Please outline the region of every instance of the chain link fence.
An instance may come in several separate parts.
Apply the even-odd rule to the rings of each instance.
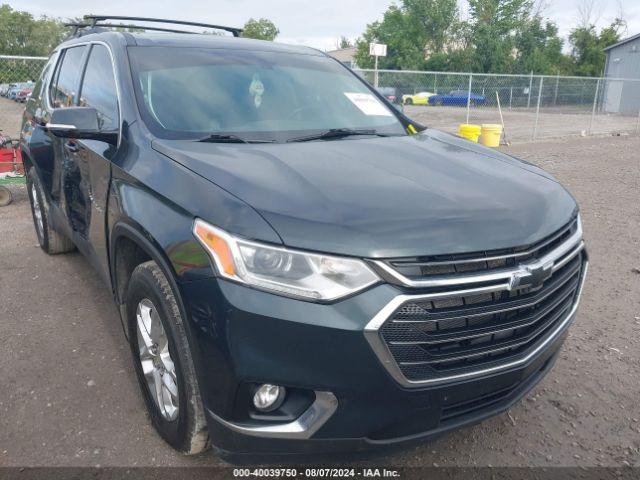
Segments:
[[[465,123],[484,124],[500,124],[504,118],[506,140],[511,141],[531,141],[543,138],[592,135],[597,134],[640,134],[640,80],[604,78],[528,75],[498,75],[490,74],[378,70],[355,70],[388,98],[393,98],[408,116],[425,125],[453,133],[458,131],[459,124]]]
[[[506,139],[510,141],[529,141],[543,138],[605,134],[640,134],[640,80],[625,79],[524,75],[504,75],[415,71],[367,70],[355,70],[388,97],[392,97],[409,117],[428,126],[456,134],[460,123],[501,123],[500,110],[504,119]],[[0,56],[0,129],[6,135],[16,138],[19,133],[26,92],[32,88],[46,62],[46,57]]]
[[[0,54],[0,129],[4,135],[14,138],[18,138],[24,104],[28,96],[31,92],[47,60],[47,57],[8,56]]]

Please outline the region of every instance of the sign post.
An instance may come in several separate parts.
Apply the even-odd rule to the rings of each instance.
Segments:
[[[370,43],[370,55],[375,56],[374,79],[374,87],[378,88],[378,57],[387,55],[387,44]]]

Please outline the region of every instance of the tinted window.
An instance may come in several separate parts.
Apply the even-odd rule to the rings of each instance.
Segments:
[[[332,59],[319,55],[256,51],[183,48],[129,47],[134,74],[136,97],[143,117],[155,135],[167,138],[197,138],[210,133],[235,133],[244,138],[285,141],[289,138],[335,128],[374,129],[380,133],[401,135],[406,133],[395,113],[375,97],[367,85],[347,69]]]
[[[53,107],[57,108],[73,106],[76,102],[77,98],[77,92],[82,66],[81,62],[87,46],[82,46],[70,48],[65,50],[61,62],[62,62],[57,73],[57,78],[54,78],[55,86],[52,84],[52,89],[51,102]]]
[[[98,111],[99,125],[102,130],[116,130],[118,127],[118,111],[117,94],[111,58],[107,48],[102,45],[93,45],[83,79],[79,105],[94,107]]]

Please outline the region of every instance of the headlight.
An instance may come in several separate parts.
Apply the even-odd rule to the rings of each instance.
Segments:
[[[195,220],[193,233],[209,254],[219,274],[224,277],[282,295],[327,301],[343,297],[363,289],[377,282],[380,278],[361,260],[309,253],[239,239],[222,230],[199,219]]]

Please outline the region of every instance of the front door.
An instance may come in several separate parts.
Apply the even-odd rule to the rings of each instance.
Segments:
[[[79,199],[71,213],[76,216],[72,225],[78,245],[84,244],[84,249],[100,272],[104,275],[107,282],[109,277],[106,223],[107,202],[111,172],[111,162],[118,151],[117,145],[97,140],[78,140],[73,142],[73,154],[68,156],[73,162],[74,176],[68,179],[69,187],[75,192]],[[98,113],[98,124],[101,131],[119,131],[119,109],[115,77],[110,53],[107,47],[101,44],[93,44],[89,53],[84,74],[81,82],[78,106],[94,107]]]

